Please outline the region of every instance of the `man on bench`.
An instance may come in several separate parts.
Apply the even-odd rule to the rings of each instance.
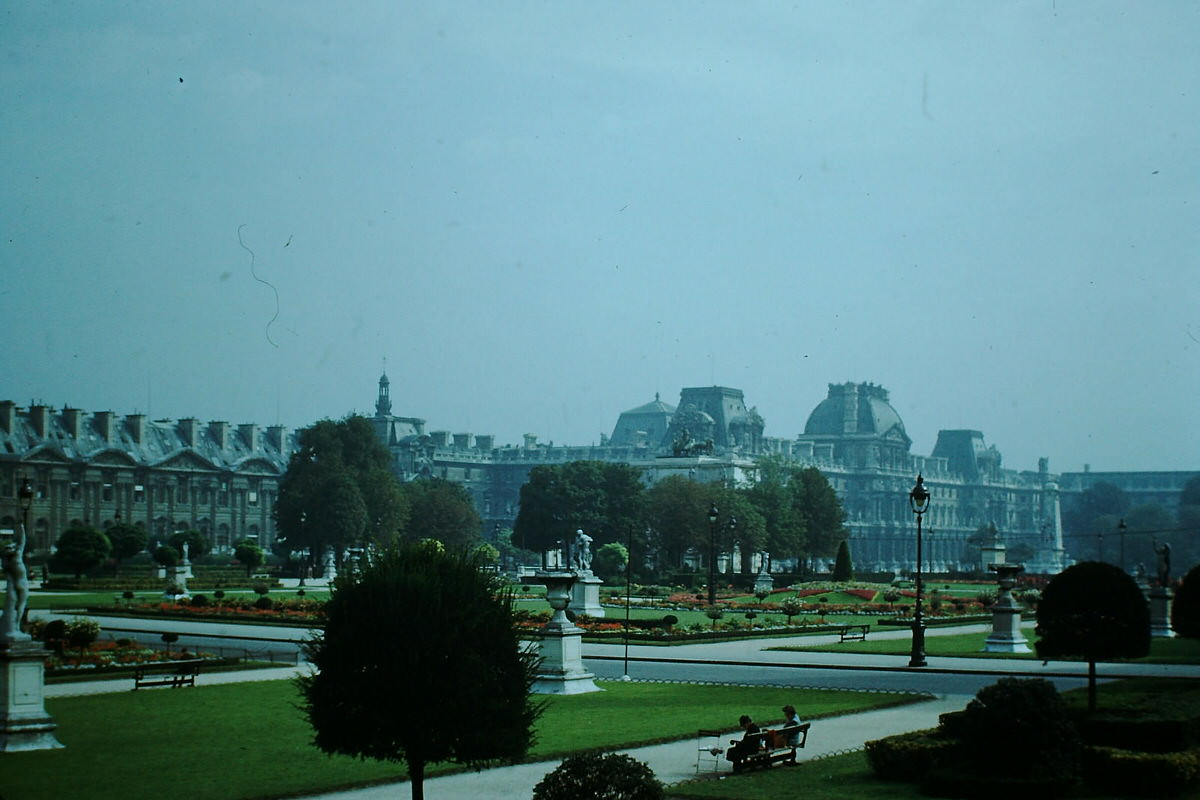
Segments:
[[[741,740],[732,742],[725,757],[732,762],[734,773],[757,767],[768,767],[777,762],[795,763],[797,749],[805,747],[810,723],[801,723],[794,707],[784,706],[785,724],[777,730],[762,730],[747,716],[743,715],[738,721],[745,733]]]

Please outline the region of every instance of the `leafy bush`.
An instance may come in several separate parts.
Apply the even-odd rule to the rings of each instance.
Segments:
[[[1079,775],[1082,745],[1068,709],[1052,683],[1042,679],[1002,678],[996,683],[981,689],[968,705],[954,728],[963,746],[964,760],[970,771],[983,777],[996,778],[1006,776],[1035,778],[1058,777],[1071,780]]]
[[[1193,751],[1166,753],[1143,753],[1100,747],[1085,748],[1082,760],[1087,789],[1101,794],[1137,797],[1168,797],[1178,795],[1200,782],[1200,753]]]
[[[663,787],[647,765],[625,754],[588,753],[568,757],[534,787],[533,800],[659,800],[664,797]]]
[[[1192,639],[1200,639],[1200,564],[1190,570],[1183,578],[1176,593],[1172,604],[1171,619],[1173,631],[1182,637]]]
[[[191,606],[196,607],[205,607],[209,606],[209,601],[207,596],[203,594],[197,594],[192,597],[190,601]]]
[[[257,599],[254,604],[257,609],[264,610],[269,610],[273,608],[274,604],[273,599],[264,594]]]
[[[934,729],[896,735],[866,742],[865,749],[868,761],[875,774],[882,779],[911,782],[920,781],[934,766],[954,760],[957,746],[953,739]]]

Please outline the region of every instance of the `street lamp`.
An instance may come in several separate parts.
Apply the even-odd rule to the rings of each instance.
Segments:
[[[710,508],[708,514],[710,525],[710,537],[708,583],[708,606],[714,606],[716,601],[715,587],[716,573],[716,535],[719,516],[719,510],[714,503]]]
[[[18,495],[19,503],[22,513],[23,538],[28,542],[29,532],[29,518],[34,492],[30,483],[27,477],[23,477],[22,484],[18,490]]]
[[[919,474],[915,485],[909,494],[910,507],[916,517],[917,531],[916,566],[916,605],[912,630],[912,646],[909,667],[925,667],[923,611],[922,605],[923,595],[922,564],[922,525],[923,515],[929,510],[930,494],[924,486],[923,476]]]
[[[1120,565],[1122,572],[1126,571],[1125,550],[1125,535],[1127,528],[1125,521],[1122,517],[1119,521],[1118,527],[1120,550]]]

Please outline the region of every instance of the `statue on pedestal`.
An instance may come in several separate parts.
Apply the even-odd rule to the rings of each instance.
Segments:
[[[1169,542],[1159,546],[1156,541],[1152,547],[1157,556],[1157,576],[1159,585],[1163,587],[1169,587],[1170,583],[1170,566],[1171,550]]]
[[[11,541],[0,543],[0,563],[6,582],[6,603],[0,618],[0,640],[9,642],[31,640],[30,635],[21,631],[21,623],[27,604],[29,589],[27,570],[24,561],[24,553],[26,537],[24,525],[20,524]]]
[[[571,549],[571,567],[580,571],[590,571],[592,562],[591,543],[594,540],[580,529],[576,531],[576,536],[573,547]]]

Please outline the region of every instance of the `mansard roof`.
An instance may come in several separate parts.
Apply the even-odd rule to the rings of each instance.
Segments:
[[[0,459],[85,464],[120,467],[145,467],[225,471],[259,471],[265,474],[280,474],[285,470],[290,452],[294,449],[294,438],[281,426],[267,427],[265,436],[255,424],[233,426],[225,422],[202,423],[195,419],[149,421],[141,414],[119,416],[111,412],[92,413],[68,408],[57,411],[41,405],[19,408],[10,401],[0,401]]]

